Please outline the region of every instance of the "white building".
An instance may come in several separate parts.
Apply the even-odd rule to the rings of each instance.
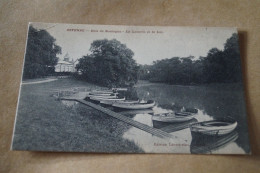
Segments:
[[[69,54],[68,56],[68,52],[64,57],[64,60],[59,60],[56,66],[55,67],[55,72],[76,72],[76,64],[78,60],[75,61],[71,60],[70,59]]]

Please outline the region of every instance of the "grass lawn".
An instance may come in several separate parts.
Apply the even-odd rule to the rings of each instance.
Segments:
[[[98,86],[81,81],[76,80],[72,78],[67,78],[45,83],[26,85],[22,85],[19,104],[18,114],[16,120],[16,124],[15,133],[13,141],[13,149],[18,150],[51,151],[102,152],[144,152],[132,142],[122,138],[123,132],[129,128],[130,126],[120,121],[88,107],[80,104],[75,103],[70,106],[64,104],[60,101],[55,100],[55,98],[51,96],[54,91],[58,89],[69,89],[73,87],[84,87],[92,89],[99,88]]]

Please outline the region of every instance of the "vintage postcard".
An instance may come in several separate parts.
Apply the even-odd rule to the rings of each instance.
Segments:
[[[93,25],[42,23],[29,23],[22,78],[18,102],[12,145],[12,150],[47,151],[82,152],[123,153],[185,153],[208,154],[250,154],[250,149],[243,87],[238,35],[236,28],[214,27],[166,27]]]

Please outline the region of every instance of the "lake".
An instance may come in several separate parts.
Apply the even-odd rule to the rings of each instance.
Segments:
[[[248,140],[247,121],[245,107],[244,103],[243,88],[241,84],[215,84],[199,86],[185,86],[171,85],[159,83],[151,83],[144,81],[139,81],[137,85],[129,91],[120,93],[129,99],[138,99],[142,101],[153,100],[157,103],[152,109],[138,110],[130,110],[116,109],[110,106],[101,105],[107,108],[111,109],[137,121],[152,127],[164,130],[171,126],[173,128],[180,126],[180,123],[157,123],[152,121],[152,115],[160,113],[177,112],[182,111],[188,108],[198,110],[193,120],[183,123],[187,127],[172,131],[168,131],[175,137],[172,139],[163,139],[129,125],[122,125],[125,127],[116,129],[123,138],[133,142],[145,152],[174,153],[220,153],[241,154],[250,152],[250,148]],[[208,138],[192,138],[191,133],[189,128],[189,124],[195,122],[200,122],[222,118],[228,118],[226,117],[236,120],[238,125],[234,132],[220,137]],[[96,122],[101,122],[106,121],[111,127],[116,125],[120,121],[108,116],[95,116]],[[68,106],[78,105],[78,103],[69,101],[61,101]]]
[[[180,111],[186,108],[194,108],[198,110],[198,112],[194,118],[199,122],[228,117],[234,119],[239,123],[235,131],[227,136],[212,140],[209,140],[201,144],[201,139],[198,140],[192,139],[191,133],[189,128],[184,129],[170,133],[177,137],[171,141],[162,139],[145,132],[134,127],[129,128],[123,135],[123,138],[133,141],[146,152],[168,152],[185,153],[189,152],[196,153],[210,152],[211,153],[247,153],[251,151],[248,142],[248,137],[246,113],[245,109],[243,92],[243,88],[241,84],[219,84],[200,86],[184,86],[170,85],[158,83],[152,83],[141,81],[135,86],[135,89],[137,96],[140,100],[156,100],[156,105],[152,110],[136,111],[123,111],[124,115],[128,116],[135,120],[153,127],[155,125],[152,120],[151,112],[160,113]],[[161,127],[157,125],[156,129],[170,124],[163,124]]]

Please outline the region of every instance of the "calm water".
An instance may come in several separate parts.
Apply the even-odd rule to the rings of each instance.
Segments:
[[[192,139],[189,127],[188,128],[178,131],[170,133],[177,137],[171,141],[159,138],[143,131],[133,127],[124,133],[123,137],[134,142],[146,152],[171,152],[184,153],[191,152],[195,153],[200,152],[223,153],[221,152],[230,153],[234,152],[237,153],[246,153],[250,151],[248,141],[246,120],[243,96],[242,88],[239,85],[233,84],[214,86],[177,86],[162,84],[156,84],[146,83],[142,83],[137,85],[135,89],[137,93],[137,98],[144,100],[156,100],[156,105],[150,112],[147,110],[143,112],[141,111],[133,112],[135,111],[124,111],[123,113],[135,120],[153,127],[152,117],[151,112],[157,113],[161,113],[179,111],[183,110],[185,108],[196,108],[198,112],[195,117],[198,122],[211,120],[226,117],[230,117],[234,119],[238,122],[238,126],[235,132],[226,136],[209,141],[200,144],[196,143],[197,139]],[[162,127],[170,124],[162,124],[161,127]],[[156,128],[160,128],[160,125],[156,125]]]
[[[139,98],[141,100],[155,100],[156,105],[153,109],[139,110],[122,110],[114,109],[116,111],[132,119],[156,128],[162,128],[170,124],[155,124],[152,120],[152,113],[162,113],[180,111],[186,108],[194,108],[198,110],[198,112],[195,117],[196,121],[201,122],[226,117],[230,117],[234,119],[239,123],[235,131],[222,137],[206,141],[202,139],[192,139],[191,133],[189,128],[187,128],[170,133],[176,138],[170,139],[163,139],[150,134],[134,127],[129,127],[123,134],[123,138],[132,141],[146,152],[154,152],[167,153],[169,152],[176,153],[234,153],[241,154],[250,152],[248,141],[248,137],[246,117],[244,103],[242,88],[240,85],[233,84],[209,86],[178,86],[162,84],[142,82],[137,85],[132,92],[124,93],[129,99]],[[63,101],[64,104],[68,106],[74,106],[78,104],[77,102]],[[112,109],[112,107],[106,107]],[[103,117],[99,120],[101,121]]]

